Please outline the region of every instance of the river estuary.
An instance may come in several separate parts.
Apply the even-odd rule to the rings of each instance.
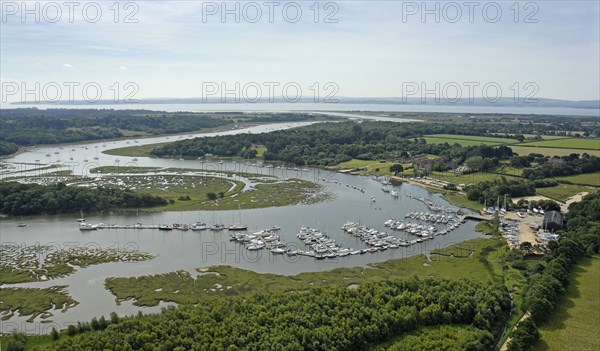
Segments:
[[[194,268],[225,264],[263,273],[292,274],[310,271],[321,271],[341,267],[363,266],[369,263],[407,257],[482,236],[474,231],[475,222],[469,221],[450,233],[409,247],[402,247],[370,254],[348,256],[325,260],[317,260],[311,257],[275,255],[266,250],[248,251],[239,244],[229,241],[228,232],[160,231],[156,230],[110,229],[91,231],[79,231],[76,219],[80,214],[24,217],[27,227],[17,227],[20,217],[0,220],[0,240],[2,244],[15,243],[20,245],[47,244],[63,248],[75,246],[97,246],[140,250],[156,256],[153,260],[131,263],[109,263],[88,267],[66,277],[43,282],[16,284],[12,286],[39,288],[67,284],[70,295],[81,304],[64,312],[54,311],[53,323],[25,323],[26,317],[14,317],[1,323],[0,333],[16,328],[29,333],[46,333],[54,326],[63,327],[69,323],[109,314],[113,310],[119,315],[156,312],[165,304],[152,308],[136,307],[129,301],[117,306],[114,296],[104,288],[104,278],[136,276],[169,272],[182,269],[194,272]],[[246,210],[222,211],[201,211],[125,214],[85,214],[87,223],[147,224],[206,222],[210,225],[216,222],[225,224],[240,223],[248,225],[248,233],[279,225],[281,240],[289,243],[289,247],[305,248],[296,235],[301,226],[317,228],[344,247],[363,249],[367,247],[362,241],[342,231],[341,226],[348,221],[360,222],[369,227],[385,231],[384,222],[391,218],[403,219],[406,212],[428,212],[427,205],[408,196],[419,196],[447,207],[453,207],[439,196],[420,187],[404,184],[394,187],[400,197],[395,198],[382,191],[380,183],[368,177],[351,175],[310,168],[270,168],[231,162],[161,159],[142,157],[134,158],[102,154],[105,150],[128,146],[149,144],[193,137],[243,133],[259,133],[301,126],[308,123],[280,123],[253,127],[217,133],[149,138],[67,145],[35,147],[3,160],[25,174],[38,174],[40,171],[27,171],[60,161],[76,175],[88,176],[89,169],[100,166],[178,167],[217,171],[247,172],[278,176],[284,178],[300,178],[316,182],[333,195],[331,199],[317,204]],[[403,232],[389,232],[399,237],[409,239],[410,235]]]

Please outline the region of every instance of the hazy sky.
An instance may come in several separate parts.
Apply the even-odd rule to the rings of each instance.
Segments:
[[[53,95],[54,83],[62,87],[62,99],[66,98],[70,81],[80,85],[72,88],[78,98],[84,84],[95,83],[102,88],[102,98],[109,100],[118,89],[121,98],[135,87],[123,87],[126,82],[135,82],[137,98],[168,97],[202,97],[212,86],[235,88],[235,82],[247,87],[246,96],[254,96],[256,85],[262,86],[262,98],[268,95],[268,84],[272,84],[276,96],[287,82],[302,88],[302,96],[311,98],[316,90],[322,97],[337,87],[336,95],[359,97],[397,97],[405,95],[408,85],[434,89],[436,81],[450,89],[445,93],[455,96],[455,85],[462,86],[461,96],[466,98],[469,91],[465,84],[472,84],[474,95],[482,96],[482,86],[489,83],[501,88],[504,96],[533,94],[537,97],[577,100],[598,99],[600,94],[599,13],[598,1],[581,1],[544,1],[520,2],[516,8],[513,1],[481,2],[427,2],[424,9],[421,2],[382,1],[286,2],[227,2],[225,6],[232,11],[223,18],[222,2],[179,1],[145,1],[119,2],[118,11],[113,1],[79,2],[71,9],[63,2],[27,2],[29,13],[24,16],[22,2],[2,1],[2,13],[0,53],[2,88],[9,82],[25,83],[32,90],[36,81],[48,88],[46,95]],[[19,94],[13,94],[11,100],[19,100]],[[96,17],[98,6],[103,13]],[[303,13],[297,16],[298,6]]]

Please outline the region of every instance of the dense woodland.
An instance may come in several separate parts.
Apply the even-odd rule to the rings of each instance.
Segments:
[[[525,181],[508,180],[502,176],[502,178],[491,181],[485,181],[466,186],[465,191],[466,191],[468,200],[478,201],[489,206],[495,206],[499,198],[501,206],[503,203],[504,197],[506,194],[509,199],[513,197],[522,197],[536,195],[535,187],[533,182]]]
[[[0,156],[12,154],[18,151],[18,147],[16,144],[8,142],[0,141]]]
[[[416,279],[412,278],[400,281],[366,284],[354,289],[342,287],[312,288],[308,290],[215,300],[195,307],[189,306],[165,309],[161,314],[125,318],[111,322],[82,323],[78,328],[71,328],[70,333],[76,336],[62,336],[54,349],[63,351],[76,350],[302,350],[363,350],[374,344],[423,326],[450,324],[470,326],[471,336],[461,350],[490,350],[493,346],[493,332],[500,330],[508,317],[510,309],[510,299],[506,288],[467,280]],[[423,346],[415,345],[415,349],[427,349],[428,340],[422,339]]]
[[[118,110],[54,109],[47,110],[27,109],[14,109],[12,110],[2,110],[0,119],[1,141],[9,142],[22,146],[41,144],[67,143],[82,141],[125,137],[123,130],[142,132],[153,135],[185,132],[221,126],[233,123],[228,120],[190,113],[173,113],[169,114],[142,110]]]
[[[250,123],[266,123],[313,120],[317,118],[307,114],[294,114],[290,113],[274,114],[248,114],[232,112],[198,113],[181,112],[171,113],[142,110],[78,109],[56,109],[40,110],[33,108],[0,110],[0,156],[16,152],[16,146],[27,146],[41,144],[69,143],[82,141],[119,138],[127,136],[126,132],[137,132],[149,135],[172,134],[189,132],[235,124],[239,122]]]
[[[71,186],[67,186],[63,183],[52,185],[22,184],[15,182],[0,182],[0,213],[14,215],[28,215],[70,213],[82,211],[103,211],[124,208],[152,207],[166,204],[166,200],[160,197],[137,193],[130,190],[125,190],[109,187],[98,187],[94,188]]]
[[[157,156],[167,156],[200,157],[210,154],[217,156],[251,158],[257,157],[252,145],[264,145],[268,149],[263,156],[267,161],[280,161],[300,165],[312,165],[321,166],[334,165],[354,158],[366,160],[397,158],[404,158],[411,155],[426,154],[439,155],[441,159],[434,161],[432,168],[437,169],[448,169],[461,164],[471,157],[478,156],[503,160],[514,156],[510,148],[503,146],[497,147],[481,146],[463,147],[459,145],[437,144],[428,144],[420,137],[426,134],[443,133],[448,132],[449,125],[434,123],[355,122],[342,122],[338,123],[325,123],[289,130],[266,133],[191,139],[171,143],[155,149],[153,153]],[[473,125],[464,125],[463,129],[476,131],[481,127]]]

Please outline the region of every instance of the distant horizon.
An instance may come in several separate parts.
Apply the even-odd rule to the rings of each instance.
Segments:
[[[509,96],[498,97],[496,102],[484,97],[479,96],[471,98],[460,98],[455,101],[450,101],[441,97],[436,98],[431,96],[423,97],[405,96],[407,97],[397,96],[375,96],[371,97],[365,96],[334,96],[337,101],[327,102],[314,102],[312,98],[305,97],[301,97],[296,101],[291,102],[279,97],[275,98],[271,101],[264,100],[258,101],[247,101],[240,97],[237,102],[235,97],[210,97],[204,98],[200,96],[193,97],[151,97],[134,99],[138,101],[122,101],[116,102],[110,99],[101,99],[96,101],[78,100],[38,101],[12,101],[1,104],[16,105],[43,104],[51,105],[96,104],[112,104],[163,103],[172,101],[180,103],[233,104],[251,104],[292,103],[337,104],[359,103],[370,104],[384,104],[388,103],[414,105],[468,105],[472,104],[496,106],[501,104],[529,106],[534,106],[541,103],[548,103],[550,102],[576,104],[596,104],[600,109],[600,99],[578,100],[561,99],[537,97],[532,101],[522,102],[524,101],[515,102],[514,98]]]

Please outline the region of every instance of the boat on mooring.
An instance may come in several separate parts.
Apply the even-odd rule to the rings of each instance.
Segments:
[[[97,230],[97,225],[94,225],[85,223],[81,223],[79,226],[79,230],[82,231],[88,231]]]
[[[208,228],[207,224],[203,222],[196,222],[192,224],[190,228],[193,231],[198,231],[207,230]]]

